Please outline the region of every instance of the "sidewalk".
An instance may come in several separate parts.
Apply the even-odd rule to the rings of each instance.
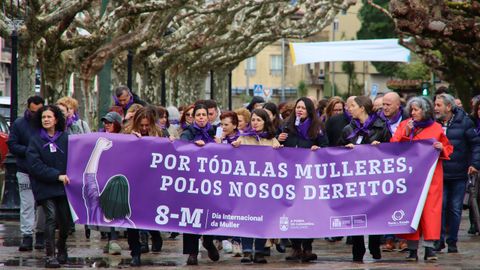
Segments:
[[[266,258],[269,263],[265,265],[240,265],[240,258],[233,258],[231,254],[220,252],[221,257],[219,262],[211,262],[208,258],[205,250],[202,250],[199,260],[199,267],[189,267],[185,265],[186,256],[182,254],[182,235],[178,236],[176,240],[167,240],[168,234],[163,234],[164,243],[162,252],[155,254],[142,254],[142,267],[136,269],[175,269],[179,268],[198,269],[243,269],[247,268],[264,269],[364,269],[480,269],[480,236],[471,236],[467,234],[469,223],[468,218],[464,212],[458,245],[460,253],[456,254],[438,253],[439,259],[436,263],[426,263],[423,259],[423,249],[419,250],[419,259],[418,263],[404,261],[405,253],[395,252],[382,252],[382,261],[374,262],[367,250],[363,264],[351,263],[351,246],[345,244],[345,238],[342,242],[330,243],[322,239],[314,240],[314,252],[318,254],[318,261],[311,263],[294,263],[285,261],[286,254],[280,254],[272,247],[272,256]],[[68,238],[69,256],[69,264],[64,268],[73,269],[96,267],[123,268],[133,268],[129,267],[130,256],[126,239],[122,238],[118,241],[123,248],[121,256],[112,256],[101,253],[106,240],[100,240],[100,233],[93,230],[90,239],[86,239],[83,225],[76,225],[76,232]],[[21,238],[19,233],[18,222],[6,221],[0,221],[0,269],[22,269],[43,268],[44,251],[18,252],[18,246]],[[287,254],[291,250],[287,248]]]

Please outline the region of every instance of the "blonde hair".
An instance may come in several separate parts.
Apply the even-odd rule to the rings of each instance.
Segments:
[[[251,114],[250,111],[245,108],[242,108],[238,109],[234,111],[237,115],[238,116],[243,116],[246,123],[249,123],[250,121]]]
[[[74,98],[66,96],[61,98],[57,101],[57,104],[60,104],[69,108],[71,108],[76,112],[78,109],[78,101]]]

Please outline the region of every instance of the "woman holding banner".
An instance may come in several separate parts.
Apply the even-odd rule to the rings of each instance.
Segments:
[[[391,140],[393,142],[410,142],[414,140],[435,139],[436,141],[432,146],[440,151],[440,155],[439,160],[436,166],[420,220],[417,231],[411,234],[401,235],[401,237],[406,239],[409,250],[409,254],[406,260],[415,261],[419,260],[417,253],[420,236],[423,236],[425,250],[424,259],[428,261],[438,260],[434,250],[434,241],[440,239],[442,209],[443,187],[443,173],[442,160],[448,159],[453,150],[453,146],[449,143],[448,139],[444,133],[442,126],[434,121],[434,113],[432,101],[424,97],[414,97],[408,103],[406,109],[411,118],[401,122],[394,135]]]
[[[181,140],[192,142],[199,146],[204,146],[205,144],[215,142],[214,135],[215,137],[215,130],[209,122],[208,119],[208,108],[202,103],[197,103],[193,109],[193,115],[194,119],[193,123],[184,130],[180,137]],[[183,253],[188,254],[187,265],[198,265],[198,256],[199,248],[198,241],[201,235],[183,233]],[[219,253],[213,243],[213,236],[203,235],[203,246],[207,249],[209,258],[213,261],[219,261]]]
[[[278,137],[279,142],[284,146],[288,147],[303,148],[307,148],[314,151],[321,147],[329,146],[327,138],[323,133],[321,129],[321,124],[312,101],[309,98],[303,97],[296,101],[294,109],[295,113],[290,115],[286,120],[282,132]],[[286,261],[296,261],[309,262],[317,259],[317,255],[312,252],[312,248],[313,238],[308,239],[290,239],[292,246],[292,254],[286,257]]]
[[[354,148],[355,145],[364,144],[378,145],[383,142],[388,142],[391,137],[390,133],[385,123],[373,110],[373,104],[369,97],[363,96],[357,96],[349,105],[348,110],[352,116],[350,124],[345,127],[342,132],[342,136],[339,140],[339,145],[344,145],[349,148]],[[364,241],[364,235],[360,236],[353,236],[352,239],[353,244],[352,248],[353,260],[355,262],[363,262],[363,258],[366,251]],[[377,260],[381,259],[380,241],[381,235],[369,235],[369,240],[368,247],[373,259]]]
[[[253,109],[250,122],[251,130],[242,134],[237,140],[231,144],[235,147],[239,147],[241,144],[246,145],[253,145],[270,146],[274,148],[282,147],[275,137],[275,128],[267,112],[263,109]],[[264,256],[264,247],[267,239],[251,238],[245,238],[247,237],[241,239],[242,243],[243,253],[242,263],[267,263],[267,262]],[[255,245],[255,253],[252,257],[253,249],[253,245]]]
[[[167,137],[156,124],[158,116],[155,108],[147,106],[148,107],[143,107],[138,110],[133,117],[133,122],[125,128],[124,133],[133,134],[140,138],[144,136]],[[140,266],[141,264],[140,258],[141,252],[141,247],[139,231],[138,229],[129,228],[127,231],[128,237],[128,241],[131,251],[132,260],[130,264],[132,266]],[[152,252],[160,252],[163,244],[163,241],[159,231],[155,231],[149,230],[152,240]]]
[[[64,186],[71,182],[66,174],[68,146],[68,136],[65,130],[66,121],[62,112],[57,106],[48,105],[39,109],[34,118],[33,123],[38,132],[32,134],[26,154],[27,161],[30,171],[33,194],[37,204],[41,205],[45,213],[46,220],[45,229],[46,260],[45,265],[46,268],[57,268],[66,263],[68,257],[67,252],[66,241],[71,220],[71,216]],[[58,220],[59,238],[55,245],[55,231]],[[59,249],[55,258],[55,248]]]

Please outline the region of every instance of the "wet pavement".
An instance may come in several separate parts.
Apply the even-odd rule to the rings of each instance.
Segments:
[[[367,252],[364,263],[360,264],[351,262],[351,246],[345,244],[345,241],[330,243],[322,239],[314,240],[314,252],[318,254],[318,260],[310,263],[285,262],[285,254],[278,253],[273,247],[271,256],[266,258],[269,263],[265,265],[240,265],[240,258],[235,258],[221,251],[221,257],[219,262],[211,262],[207,257],[206,251],[202,249],[199,259],[199,266],[189,267],[185,265],[186,258],[182,253],[182,235],[175,240],[167,239],[169,234],[163,234],[164,244],[162,252],[154,254],[142,254],[142,267],[136,269],[175,269],[179,268],[196,269],[243,269],[247,268],[262,269],[326,269],[330,270],[337,269],[426,269],[430,270],[439,269],[480,269],[480,236],[474,236],[466,234],[469,224],[468,218],[464,216],[462,222],[458,246],[460,251],[458,254],[438,253],[439,260],[432,263],[423,261],[423,249],[419,251],[419,262],[406,262],[404,259],[407,254],[399,252],[383,252],[381,261],[374,261]],[[106,240],[101,240],[100,233],[96,231],[92,231],[90,239],[86,239],[83,225],[76,225],[76,231],[68,238],[69,258],[68,264],[63,267],[70,269],[91,268],[128,268],[135,269],[129,266],[130,258],[126,238],[120,238],[119,243],[123,249],[122,254],[116,256],[103,254],[102,250],[106,244]],[[0,269],[30,269],[43,267],[44,251],[19,252],[18,248],[21,238],[19,231],[19,223],[15,221],[0,221]]]

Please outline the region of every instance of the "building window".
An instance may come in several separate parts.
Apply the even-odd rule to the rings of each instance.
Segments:
[[[280,76],[282,71],[282,59],[281,55],[271,55],[270,58],[270,74],[274,76]]]
[[[246,61],[245,73],[250,76],[251,76],[255,75],[256,71],[256,58],[255,56],[253,57],[247,58]]]

